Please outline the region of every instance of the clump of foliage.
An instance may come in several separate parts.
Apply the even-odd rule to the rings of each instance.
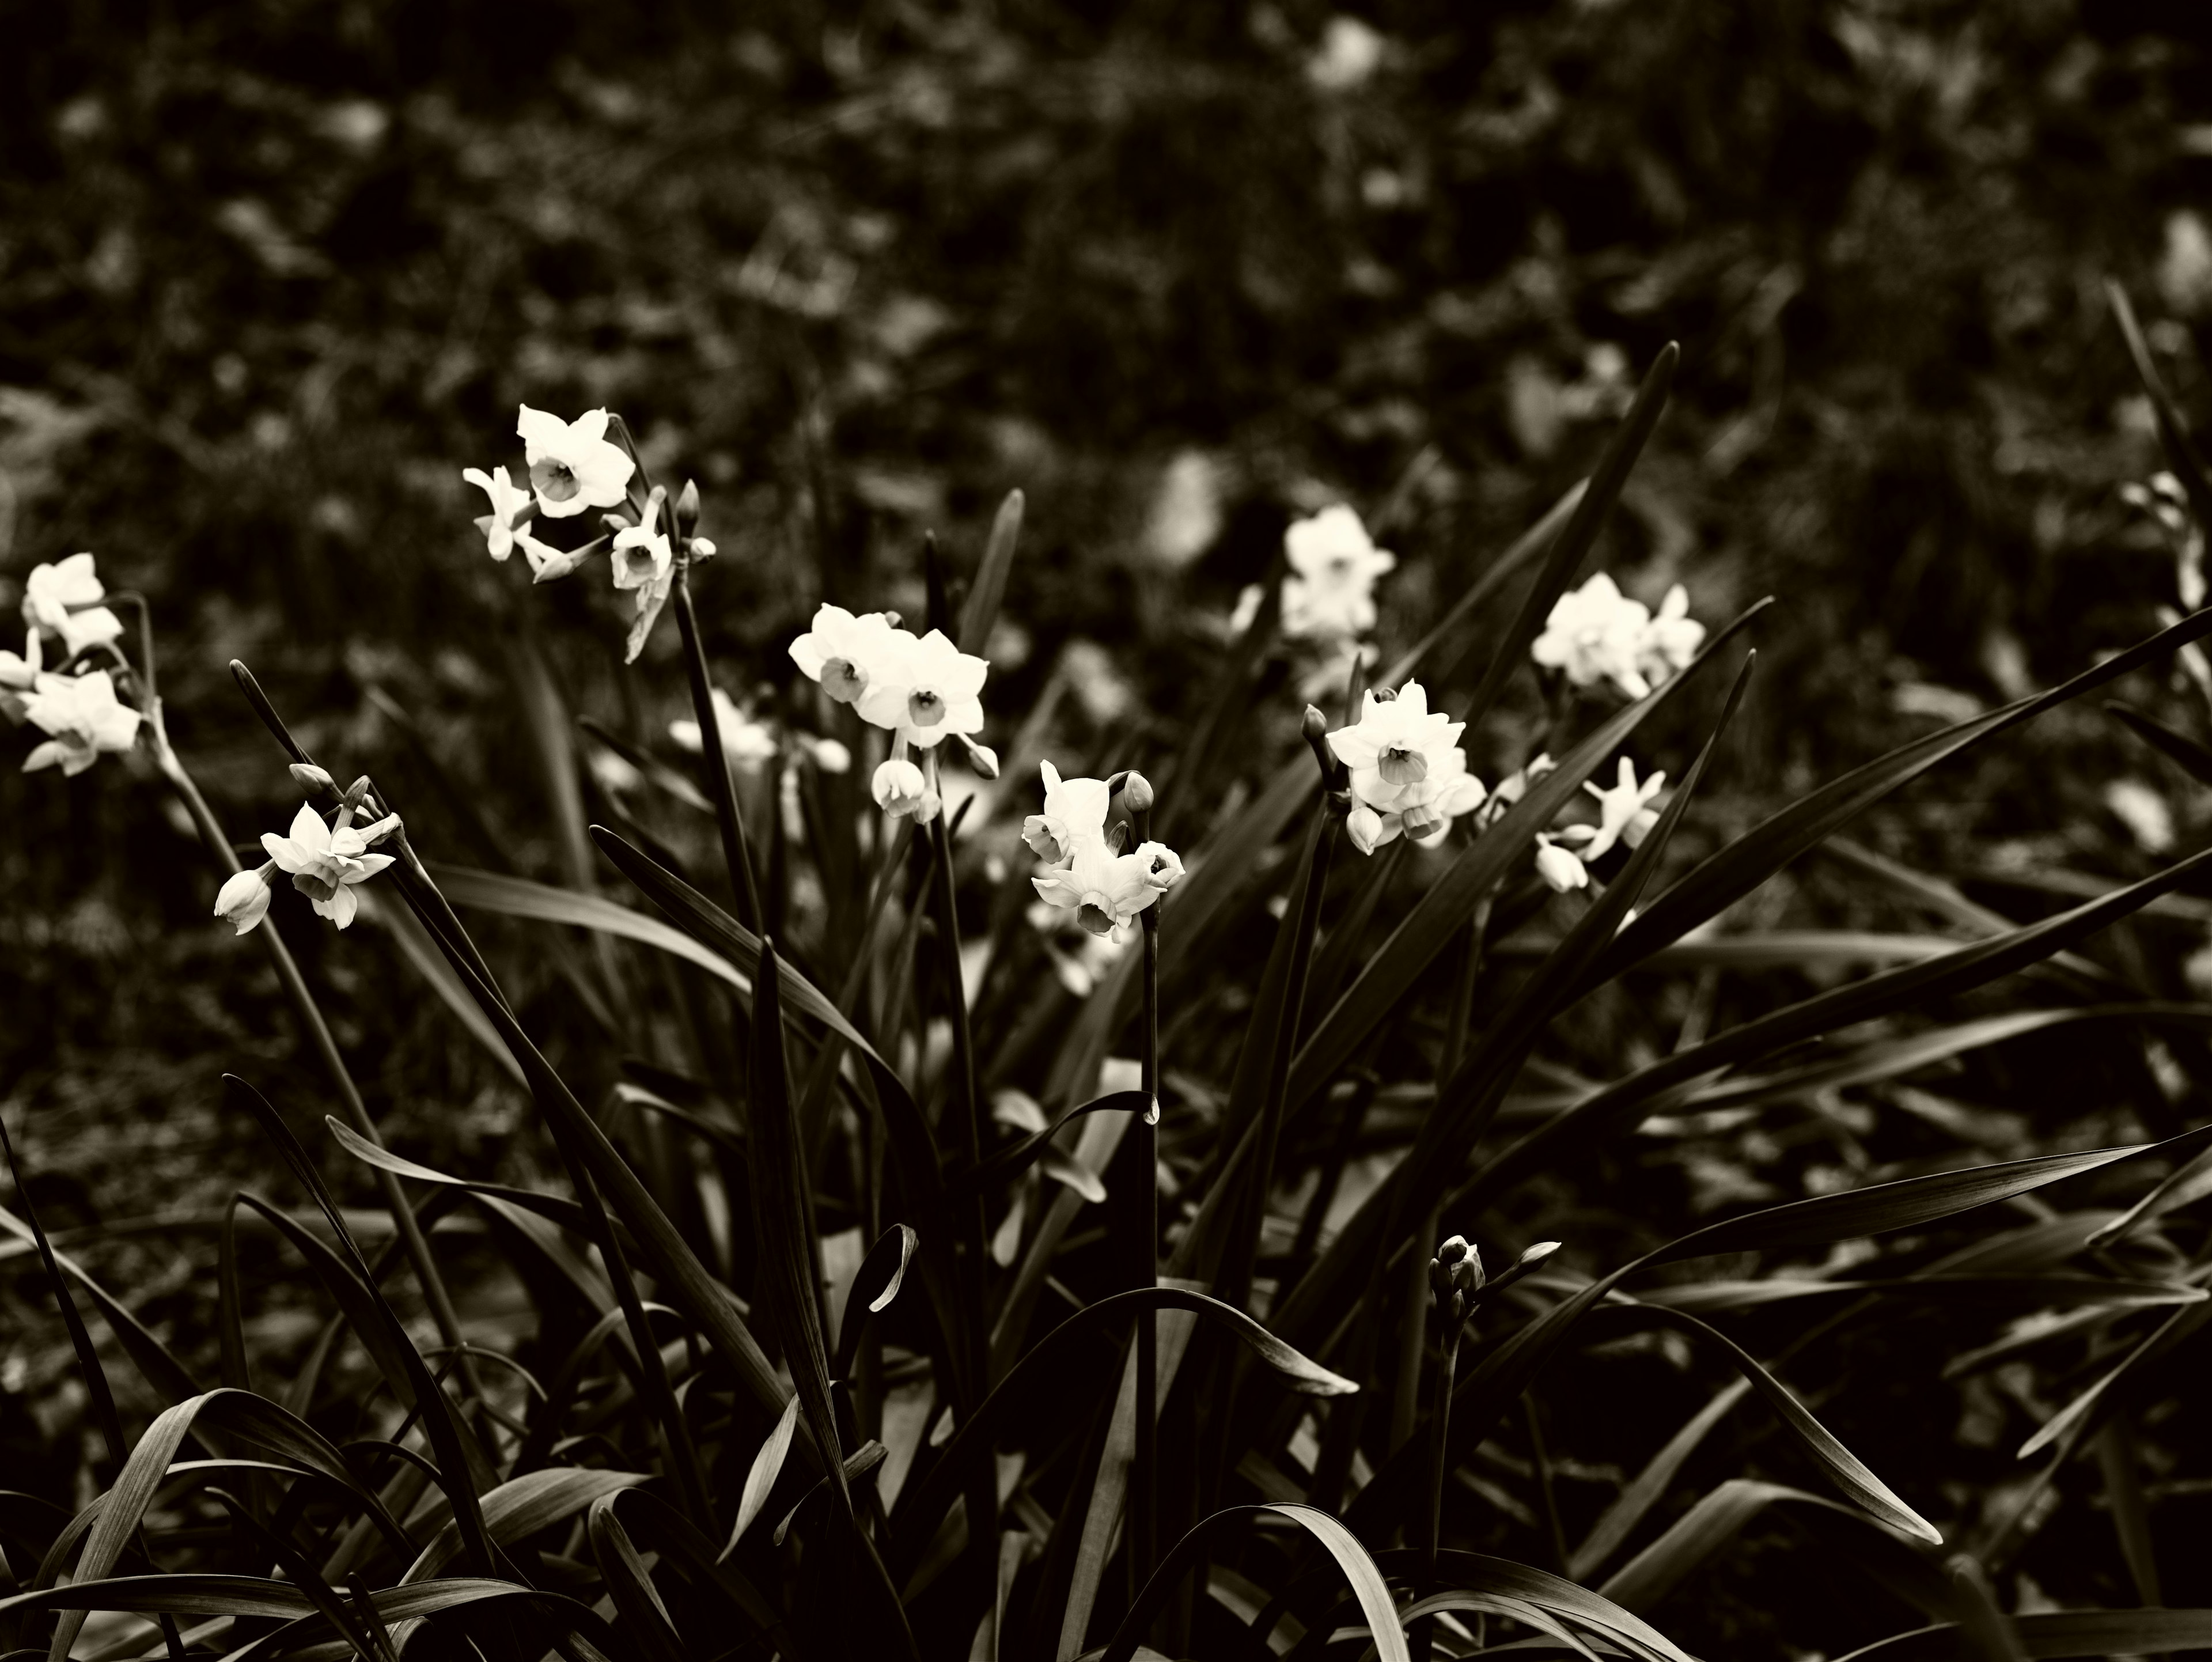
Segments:
[[[477,524],[525,620],[544,581],[607,570],[641,670],[664,607],[674,610],[696,770],[572,709],[532,622],[518,626],[513,718],[545,766],[544,815],[574,874],[561,886],[520,875],[480,819],[481,866],[416,844],[406,804],[301,736],[242,662],[234,678],[308,801],[246,870],[169,737],[143,598],[106,593],[84,557],[33,574],[25,651],[0,667],[38,770],[148,752],[224,876],[214,909],[260,943],[340,1112],[304,1139],[307,1105],[232,1079],[293,1192],[240,1191],[216,1225],[215,1385],[55,1244],[26,1198],[21,1231],[52,1282],[104,1447],[100,1492],[74,1513],[19,1493],[0,1512],[13,1638],[52,1654],[735,1656],[1218,1654],[1286,1641],[1294,1654],[1465,1655],[1501,1644],[1687,1662],[1649,1614],[1763,1513],[1790,1516],[1823,1567],[1919,1616],[1845,1637],[1896,1655],[2075,1655],[2212,1646],[2212,1610],[2162,1608],[2133,1425],[2209,1310],[2202,1231],[2182,1210],[2212,1190],[2212,1132],[2179,1130],[2156,1076],[2139,1112],[2158,1139],[1973,1165],[1915,1154],[1903,1172],[1679,1228],[1559,1203],[1562,1184],[1639,1126],[1705,1136],[1795,1104],[1839,1118],[1843,1091],[1893,1087],[2030,1034],[2090,1025],[2186,1080],[2212,1015],[2075,950],[2186,884],[2212,849],[2025,924],[1869,851],[1849,855],[1865,880],[1954,932],[1716,933],[1722,916],[1884,798],[1972,747],[2176,656],[2201,671],[2202,608],[2061,684],[1921,736],[1689,851],[1703,785],[1754,682],[1755,606],[1719,629],[1595,579],[1570,592],[1663,410],[1678,355],[1659,353],[1592,472],[1411,642],[1376,642],[1372,586],[1395,564],[1342,505],[1302,522],[1224,643],[1187,731],[1111,734],[1098,776],[1060,776],[1040,734],[981,691],[1025,505],[1007,498],[966,581],[929,545],[920,631],[839,586],[788,654],[773,709],[718,688],[693,589],[716,579],[702,492],[665,490],[620,419],[521,414],[525,474],[470,470],[492,508]],[[300,896],[341,931],[365,915],[392,932],[421,983],[522,1092],[565,1182],[519,1186],[411,1160],[386,1146],[318,996],[277,927]],[[1869,1464],[1785,1380],[1807,1359],[1923,1310],[2017,1314],[1988,1344],[1900,1346],[1922,1374],[2001,1373],[2039,1415],[2034,1482],[1990,1498]],[[1581,1464],[1548,1409],[1558,1379],[1621,1348],[1701,1360],[1737,1377],[1664,1437],[1641,1415],[1608,1446],[1641,1468],[1586,1525],[1561,1493]],[[2140,1609],[2023,1611],[1991,1591],[2076,1454],[2090,1452]],[[1772,971],[1736,1020],[1681,1020],[1662,1046],[1623,985],[1682,969]],[[2119,310],[2178,481],[2162,508],[2199,576],[2212,484],[2122,301]],[[249,1342],[247,1253],[275,1244],[321,1325],[303,1354]],[[1680,1506],[1692,1462],[1753,1397],[1774,1448]],[[1548,1034],[1595,1019],[1622,1041],[1611,1078],[1577,1075],[1541,1054]],[[79,1302],[91,1304],[157,1407],[134,1438]],[[2117,706],[2126,725],[2207,783],[2212,755],[2163,716]],[[318,1148],[373,1173],[381,1215],[342,1206]],[[1665,739],[1690,734],[1665,797],[1622,753]],[[526,922],[519,965],[479,946],[463,914]],[[1920,1090],[1920,1117],[1974,1141],[1973,1111]],[[472,796],[426,734],[422,765],[468,814]],[[507,989],[543,978],[564,989],[538,1017]],[[1287,677],[1324,689],[1294,723]]]

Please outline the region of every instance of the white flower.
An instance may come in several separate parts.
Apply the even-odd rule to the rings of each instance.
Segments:
[[[1102,840],[1110,794],[1105,781],[1085,777],[1063,780],[1050,760],[1040,764],[1045,788],[1043,813],[1027,817],[1021,832],[1024,842],[1041,861],[1063,866],[1073,858],[1078,843],[1086,840]]]
[[[240,871],[228,880],[218,892],[213,915],[233,923],[237,934],[241,936],[256,928],[267,914],[272,896],[270,877],[274,861],[258,868]]]
[[[491,513],[475,521],[477,528],[485,535],[489,554],[495,560],[503,562],[511,555],[516,541],[514,527],[531,507],[532,495],[513,483],[503,464],[488,473],[476,467],[462,470],[464,482],[481,487],[489,496]]]
[[[111,609],[99,604],[106,592],[94,570],[94,556],[89,552],[77,552],[58,563],[39,564],[27,576],[21,612],[28,628],[59,634],[64,642],[64,662],[88,647],[114,641],[124,632],[121,620]]]
[[[1707,634],[1705,626],[1687,616],[1688,598],[1685,587],[1678,583],[1670,587],[1657,613],[1649,621],[1638,648],[1637,667],[1645,679],[1656,685],[1686,669],[1694,659]]]
[[[1546,752],[1533,758],[1522,768],[1504,778],[1483,805],[1479,824],[1486,827],[1500,818],[1522,799],[1530,785],[1555,770],[1557,764]]]
[[[919,747],[932,748],[951,734],[971,734],[981,728],[984,719],[979,695],[989,667],[986,659],[962,653],[940,630],[933,630],[918,640],[904,630],[893,630],[892,646],[880,670],[862,691],[855,705],[859,714],[872,724],[894,730]]]
[[[777,745],[773,732],[766,724],[751,719],[720,687],[711,691],[721,747],[733,765],[755,772],[776,755]],[[700,722],[688,716],[670,721],[668,731],[672,740],[683,749],[696,755],[703,748]]]
[[[605,408],[588,411],[571,424],[548,412],[520,405],[516,431],[525,442],[526,457],[540,512],[555,518],[571,517],[591,507],[614,508],[623,501],[635,463],[622,448],[605,438],[610,418]]]
[[[872,794],[878,807],[894,817],[913,815],[920,824],[934,820],[941,808],[941,798],[930,787],[921,769],[900,753],[879,764],[872,778]]]
[[[657,490],[647,503],[641,521],[616,532],[613,539],[613,584],[617,590],[648,588],[665,581],[672,569],[674,555],[670,539],[659,524],[663,499]]]
[[[1576,843],[1581,860],[1593,862],[1611,849],[1617,841],[1625,841],[1631,849],[1638,848],[1658,819],[1657,812],[1648,805],[1665,783],[1665,772],[1653,773],[1639,785],[1631,760],[1624,756],[1620,760],[1616,785],[1608,791],[1586,781],[1583,788],[1598,801],[1601,821],[1597,826],[1575,825],[1560,833],[1562,840]]]
[[[0,650],[0,712],[12,723],[19,723],[25,719],[26,696],[35,685],[42,667],[41,636],[34,628],[28,631],[23,654]]]
[[[356,916],[358,900],[351,888],[393,863],[392,856],[368,852],[368,844],[399,826],[397,816],[390,817],[358,829],[344,823],[349,813],[342,808],[339,825],[327,827],[313,807],[303,803],[284,837],[265,832],[260,841],[276,867],[291,876],[294,888],[308,896],[315,911],[344,929]]]
[[[1374,810],[1364,804],[1356,803],[1346,817],[1345,831],[1362,855],[1370,855],[1376,848],[1390,840],[1384,819]],[[1401,820],[1398,829],[1403,831]]]
[[[1454,770],[1447,758],[1455,754],[1465,725],[1428,709],[1425,689],[1417,682],[1408,682],[1395,697],[1370,690],[1364,695],[1359,721],[1326,735],[1332,751],[1351,770],[1353,794],[1379,812],[1392,810],[1405,801],[1425,801],[1422,788],[1432,774],[1449,770],[1455,777],[1465,773],[1463,754]]]
[[[1179,882],[1186,874],[1179,856],[1165,845],[1153,840],[1139,843],[1134,855],[1147,863],[1144,880],[1157,891],[1164,892]]]
[[[1108,935],[1097,935],[1075,926],[1068,912],[1041,898],[1031,903],[1025,915],[1030,923],[1045,936],[1046,949],[1060,981],[1075,998],[1087,998],[1127,948],[1127,942]]]
[[[1079,926],[1094,934],[1120,937],[1132,921],[1164,891],[1158,882],[1157,845],[1146,844],[1133,854],[1116,855],[1102,837],[1079,839],[1068,868],[1048,868],[1031,879],[1040,898],[1054,906],[1073,910]],[[1173,874],[1181,875],[1178,861]]]
[[[531,569],[533,584],[541,584],[565,577],[580,567],[590,556],[605,545],[603,539],[574,550],[562,550],[538,539],[526,527],[517,527],[513,533],[513,545],[522,551]]]
[[[1642,697],[1651,689],[1639,666],[1650,618],[1648,607],[1621,594],[1609,575],[1600,572],[1579,590],[1561,594],[1548,616],[1546,629],[1533,643],[1532,654],[1538,665],[1563,671],[1572,684],[1581,688],[1609,679],[1631,697]]]
[[[1535,862],[1540,875],[1547,885],[1562,893],[1588,886],[1589,877],[1584,863],[1573,852],[1554,842],[1548,834],[1539,833],[1535,839],[1536,846]]]
[[[1285,533],[1285,547],[1291,570],[1282,587],[1282,630],[1286,638],[1334,639],[1359,635],[1372,628],[1377,616],[1371,593],[1376,580],[1395,567],[1395,555],[1376,547],[1355,511],[1340,503],[1292,524]]]
[[[90,767],[100,752],[121,752],[131,749],[141,722],[141,713],[119,701],[108,673],[97,670],[73,677],[50,673],[37,674],[33,691],[22,701],[24,717],[51,736],[30,752],[21,770],[30,773],[58,764],[68,776]]]
[[[832,775],[842,775],[850,770],[852,759],[849,748],[836,739],[821,739],[802,733],[794,735],[801,750],[821,772]]]
[[[795,638],[788,649],[794,664],[837,702],[855,704],[869,685],[884,673],[896,651],[895,636],[898,634],[884,613],[855,615],[831,604],[819,606],[808,633]]]

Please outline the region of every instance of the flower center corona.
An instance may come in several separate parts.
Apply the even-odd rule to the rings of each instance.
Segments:
[[[569,500],[577,495],[580,488],[575,474],[567,464],[553,459],[544,459],[531,465],[531,475],[533,485],[539,494],[548,500],[558,502]]]
[[[866,672],[848,660],[836,657],[826,661],[822,668],[821,685],[831,698],[848,703],[856,702],[867,683]]]
[[[1394,746],[1382,751],[1376,765],[1382,779],[1389,785],[1401,786],[1419,782],[1425,779],[1428,770],[1426,757],[1401,746]]]
[[[944,698],[934,691],[921,690],[911,693],[908,701],[908,715],[910,723],[915,727],[933,727],[943,721],[945,709]]]

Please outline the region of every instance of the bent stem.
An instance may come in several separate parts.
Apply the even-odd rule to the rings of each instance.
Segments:
[[[738,908],[738,922],[757,934],[761,930],[763,910],[750,855],[748,840],[726,752],[723,746],[708,670],[689,586],[689,557],[676,564],[672,587],[690,693],[701,735],[701,764],[715,810],[724,854]]]
[[[255,931],[268,953],[281,984],[337,1095],[349,1124],[362,1138],[381,1148],[382,1139],[297,964],[272,924]],[[378,1168],[377,1184],[444,1344],[459,1353],[463,1382],[471,1402],[481,1404],[485,1395],[461,1333],[457,1310],[433,1257],[413,1208],[397,1174]],[[148,721],[157,764],[185,807],[203,843],[227,875],[242,869],[231,843],[167,738],[160,703],[149,695]]]

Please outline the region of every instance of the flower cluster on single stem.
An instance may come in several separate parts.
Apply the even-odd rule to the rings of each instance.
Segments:
[[[1687,616],[1688,595],[1682,584],[1670,587],[1656,615],[1644,604],[1623,594],[1609,575],[1600,572],[1578,589],[1560,595],[1548,615],[1546,628],[1533,643],[1532,654],[1539,666],[1564,673],[1568,683],[1581,690],[1607,683],[1629,697],[1641,697],[1687,667],[1706,636],[1705,626]]]
[[[139,709],[122,701],[111,670],[128,670],[114,643],[123,633],[122,621],[110,607],[91,552],[78,552],[58,563],[38,564],[27,580],[21,611],[27,633],[22,652],[0,650],[0,710],[13,725],[27,721],[48,736],[33,748],[22,766],[26,773],[58,765],[67,776],[90,768],[100,754],[128,752],[136,741],[143,719]],[[112,666],[79,661],[104,652]]]
[[[1040,768],[1045,788],[1043,811],[1025,819],[1022,838],[1042,863],[1031,880],[1042,901],[1055,910],[1072,912],[1080,927],[1093,935],[1126,941],[1130,925],[1184,875],[1184,868],[1175,851],[1158,841],[1142,841],[1132,852],[1121,853],[1130,828],[1125,819],[1109,824],[1114,791],[1108,781],[1086,777],[1064,779],[1048,759]],[[1142,795],[1144,808],[1150,807],[1151,791],[1140,775],[1126,775],[1127,793]]]

